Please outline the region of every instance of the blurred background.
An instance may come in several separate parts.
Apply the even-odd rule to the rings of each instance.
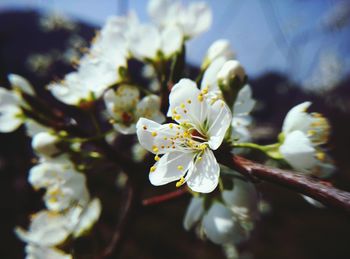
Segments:
[[[350,191],[350,49],[350,2],[346,0],[287,0],[283,1],[271,0],[217,0],[207,0],[213,11],[213,24],[208,32],[188,43],[187,60],[194,66],[199,66],[209,45],[218,38],[228,38],[240,61],[246,69],[255,97],[258,102],[253,115],[256,127],[252,136],[262,143],[271,141],[279,130],[286,112],[293,106],[305,100],[313,101],[313,109],[325,114],[329,119],[333,128],[329,149],[339,169],[332,182],[340,188]],[[135,10],[143,22],[148,20],[146,9],[147,1],[129,0],[86,0],[82,1],[60,0],[0,0],[0,86],[8,86],[7,73],[16,73],[28,78],[37,89],[42,89],[52,80],[60,78],[73,69],[72,63],[81,56],[81,50],[89,46],[90,41],[108,16],[125,14],[130,10]],[[285,189],[264,183],[258,186],[263,199],[268,203],[269,210],[259,221],[251,239],[239,247],[245,258],[350,258],[349,244],[350,222],[348,216],[326,209],[317,209],[308,204],[299,196]],[[41,194],[33,191],[27,182],[27,170],[32,166],[28,139],[23,135],[23,129],[11,134],[0,134],[0,244],[0,258],[24,258],[23,245],[13,234],[13,227],[25,223],[29,214],[42,208]],[[123,253],[122,258],[225,258],[220,247],[198,240],[194,233],[186,233],[182,226],[182,219],[189,197],[184,198],[144,211],[130,231]]]

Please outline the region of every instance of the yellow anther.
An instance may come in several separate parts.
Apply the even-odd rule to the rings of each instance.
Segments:
[[[160,159],[161,158],[157,155],[154,157],[155,161],[159,161]]]
[[[176,120],[180,120],[181,119],[181,115],[178,114],[174,116],[175,121]]]
[[[201,103],[203,100],[204,99],[202,94],[200,94],[198,95],[198,99]]]
[[[191,104],[191,100],[190,99],[186,101],[188,102],[186,103]]]
[[[208,92],[208,87],[205,87],[202,91],[201,90],[202,94],[207,94]]]
[[[155,168],[157,167],[153,166],[150,168],[150,172],[153,172],[157,169]]]
[[[184,169],[183,166],[179,165],[178,167],[177,165],[177,168],[180,172],[181,171]]]
[[[201,150],[205,150],[207,147],[207,145],[203,143],[199,145],[199,149]]]
[[[184,137],[186,138],[190,137],[190,133],[187,131],[186,130],[183,134]]]
[[[170,129],[174,128],[173,127],[173,124],[169,124]]]
[[[184,177],[181,177],[179,181],[177,183],[176,181],[176,186],[177,188],[183,185],[185,181]]]
[[[311,136],[312,136],[316,134],[316,131],[312,130],[308,130],[307,134]]]
[[[154,153],[158,153],[159,150],[157,146],[153,146],[152,149]]]
[[[317,152],[316,154],[316,158],[321,161],[324,161],[326,156],[325,157],[325,153],[320,151],[321,152]]]
[[[157,136],[157,133],[156,132],[152,132],[151,134],[153,137]]]
[[[162,139],[166,140],[169,138],[165,137]]]
[[[187,110],[185,108],[184,111],[185,115],[187,112]]]
[[[197,158],[198,161],[201,161],[202,159],[201,155],[200,157],[199,155]]]
[[[183,103],[181,103],[180,106],[183,110],[185,108],[185,104]]]

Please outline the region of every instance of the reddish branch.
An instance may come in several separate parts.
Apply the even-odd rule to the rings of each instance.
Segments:
[[[186,189],[185,187],[172,192],[157,196],[147,199],[143,200],[142,203],[143,206],[155,205],[160,203],[174,199],[188,193],[187,187]]]
[[[318,201],[327,206],[340,210],[342,210],[350,214],[350,193],[325,184],[317,180],[304,175],[299,174],[296,172],[278,169],[263,165],[238,156],[232,156],[231,165],[238,171],[251,179],[257,179],[266,181],[280,185],[308,196]]]

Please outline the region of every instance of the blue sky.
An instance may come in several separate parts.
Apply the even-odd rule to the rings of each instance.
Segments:
[[[241,62],[246,68],[248,75],[253,77],[269,71],[276,71],[288,74],[294,81],[301,82],[311,76],[318,63],[320,55],[325,52],[331,53],[341,61],[343,74],[349,74],[350,68],[350,28],[349,23],[344,27],[335,31],[329,31],[324,28],[325,18],[335,6],[346,3],[344,1],[326,0],[313,1],[307,0],[288,0],[282,1],[268,0],[264,1],[254,0],[206,0],[214,12],[214,20],[211,29],[205,34],[191,41],[188,46],[188,57],[190,61],[199,64],[209,44],[220,37],[229,39]],[[106,17],[123,13],[128,8],[136,10],[142,20],[147,20],[146,7],[147,1],[133,0],[86,0],[82,1],[66,0],[0,0],[0,10],[37,8],[42,11],[53,10],[61,12],[78,19],[98,25],[102,25]]]

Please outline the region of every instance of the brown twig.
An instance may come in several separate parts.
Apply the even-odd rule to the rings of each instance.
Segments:
[[[279,169],[260,164],[238,156],[233,156],[231,160],[231,165],[236,170],[250,178],[262,180],[274,183],[293,190],[310,197],[318,201],[327,206],[350,213],[350,193],[325,184],[316,179],[314,179],[296,172]]]
[[[188,193],[188,189],[185,187],[172,192],[171,192],[161,195],[146,199],[143,200],[142,203],[143,206],[147,206],[154,205],[168,201],[179,197],[187,193]]]

